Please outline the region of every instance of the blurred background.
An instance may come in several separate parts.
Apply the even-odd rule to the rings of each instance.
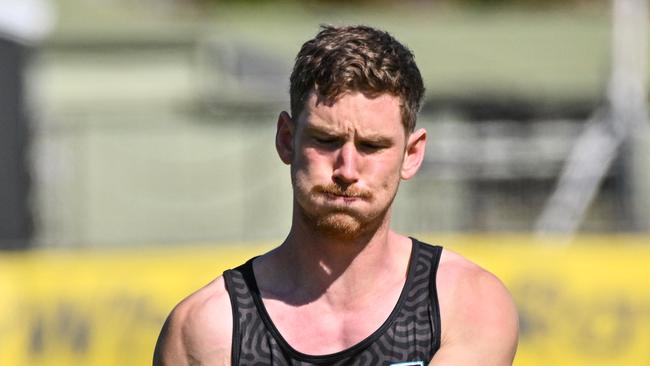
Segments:
[[[401,185],[394,209],[394,229],[453,248],[502,277],[519,305],[522,329],[518,365],[650,365],[650,157],[648,122],[648,4],[641,0],[447,0],[443,1],[337,0],[1,0],[0,5],[0,248],[0,365],[135,365],[150,362],[154,342],[166,315],[178,301],[228,268],[279,243],[290,228],[291,192],[288,169],[276,156],[273,140],[278,113],[288,109],[288,79],[295,56],[303,42],[317,34],[319,24],[366,24],[385,29],[413,50],[428,89],[418,123],[429,131],[426,160],[417,178]]]

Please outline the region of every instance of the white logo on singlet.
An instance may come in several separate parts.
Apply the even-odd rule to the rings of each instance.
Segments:
[[[409,361],[407,362],[403,362],[390,364],[389,366],[424,366],[424,365],[423,361]]]

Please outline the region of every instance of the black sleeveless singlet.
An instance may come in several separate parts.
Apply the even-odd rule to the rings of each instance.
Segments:
[[[264,306],[255,279],[252,267],[252,259],[237,268],[224,272],[224,280],[232,303],[233,319],[232,365],[253,365],[257,366],[280,365],[353,365],[360,366],[395,365],[406,366],[417,365],[426,366],[440,346],[440,316],[436,288],[436,274],[442,248],[438,246],[432,246],[412,239],[412,248],[407,277],[405,284],[398,301],[392,312],[379,329],[357,344],[342,351],[326,355],[307,355],[292,348],[285,340],[274,325]]]

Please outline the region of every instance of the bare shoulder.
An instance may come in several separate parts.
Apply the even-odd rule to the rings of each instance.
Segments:
[[[230,364],[230,359],[232,336],[232,308],[223,277],[219,277],[182,301],[172,310],[163,327],[157,342],[154,354],[154,365],[226,365]]]
[[[441,258],[436,281],[440,305],[442,338],[439,354],[433,359],[444,359],[446,363],[452,361],[459,364],[472,365],[510,365],[516,351],[518,336],[518,317],[515,305],[507,289],[496,276],[460,255],[445,249]]]

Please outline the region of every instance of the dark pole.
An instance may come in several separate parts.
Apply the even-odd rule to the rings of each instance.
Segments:
[[[30,139],[30,125],[25,105],[25,77],[24,72],[27,55],[27,47],[15,41],[0,38],[0,249],[22,249],[29,248],[33,234],[33,222],[30,204],[30,165],[28,160]]]

